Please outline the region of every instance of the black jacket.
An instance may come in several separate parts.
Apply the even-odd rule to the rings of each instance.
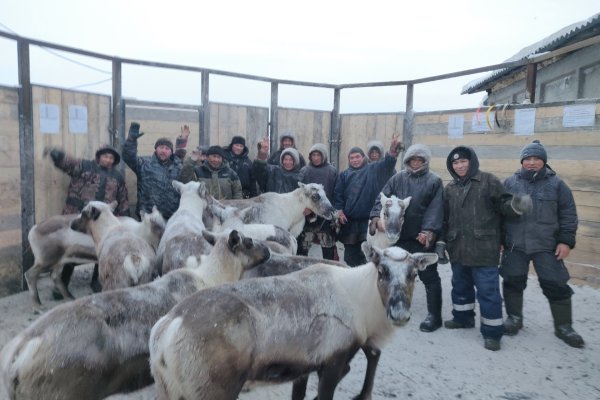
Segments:
[[[242,186],[243,198],[248,198],[257,196],[258,192],[256,178],[253,171],[252,162],[248,157],[249,149],[245,146],[241,155],[237,155],[232,152],[231,145],[224,148],[225,156],[230,168],[234,170],[238,176]]]

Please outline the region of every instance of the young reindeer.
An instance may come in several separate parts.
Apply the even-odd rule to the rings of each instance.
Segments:
[[[382,250],[371,248],[366,242],[363,247],[371,262],[355,268],[342,268],[319,264],[288,275],[247,280],[208,289],[190,296],[158,321],[152,329],[149,345],[151,369],[160,399],[192,399],[235,400],[246,380],[281,382],[295,379],[312,371],[318,371],[320,375],[318,400],[332,399],[336,386],[346,371],[349,361],[360,348],[381,348],[393,331],[393,327],[405,324],[408,320],[416,271],[437,261],[437,255],[422,253],[410,254],[402,249],[393,247]]]
[[[379,222],[380,226],[375,230],[369,227],[366,241],[374,247],[385,248],[392,246],[399,240],[404,220],[404,214],[410,203],[412,197],[408,197],[404,199],[400,199],[393,195],[389,197],[380,192],[380,201],[382,205]]]
[[[121,224],[117,217],[113,215],[113,211],[118,203],[114,202],[109,205],[99,201],[90,201],[82,210],[81,214],[71,222],[71,229],[85,233],[89,232],[94,240],[99,267],[99,280],[104,290],[111,290],[128,287],[150,282],[153,277],[153,264],[155,252],[148,242]]]
[[[155,251],[158,247],[160,241],[165,230],[166,222],[164,218],[156,206],[153,206],[151,213],[147,213],[142,210],[140,211],[141,221],[138,221],[130,217],[118,217],[121,224],[150,244]]]
[[[202,219],[203,213],[207,206],[207,200],[208,192],[203,182],[189,182],[185,184],[177,181],[172,181],[172,185],[180,194],[180,203],[177,210],[168,221],[162,238],[160,242],[156,254],[155,269],[160,276],[172,270],[184,267],[188,262],[199,263],[201,256],[210,253],[211,247],[201,232],[206,229]]]
[[[8,343],[0,353],[0,398],[21,399],[101,399],[115,393],[135,390],[151,383],[148,342],[151,326],[176,304],[193,293],[204,288],[240,279],[243,270],[262,262],[270,256],[266,246],[233,231],[228,235],[216,237],[208,232],[204,232],[208,240],[213,241],[214,247],[197,268],[183,268],[172,272],[145,285],[95,294],[58,306],[42,316]],[[2,396],[2,387],[8,392]]]

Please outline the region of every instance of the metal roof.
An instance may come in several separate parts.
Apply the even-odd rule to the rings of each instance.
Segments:
[[[557,49],[571,42],[578,40],[582,40],[599,34],[600,24],[600,12],[585,20],[580,21],[565,27],[551,35],[531,45],[524,48],[514,55],[504,62],[518,61],[534,55]],[[494,83],[504,77],[524,67],[498,69],[483,77],[472,81],[463,86],[461,94],[470,94],[482,91],[490,87]]]

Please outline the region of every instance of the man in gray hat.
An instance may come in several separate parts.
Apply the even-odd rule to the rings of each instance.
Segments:
[[[502,256],[500,273],[503,278],[503,293],[507,317],[504,323],[505,335],[516,335],[523,326],[523,293],[527,285],[527,277],[530,261],[533,263],[542,290],[549,302],[554,321],[555,335],[570,346],[579,348],[584,346],[583,338],[572,328],[572,307],[571,298],[573,291],[567,282],[570,277],[563,261],[575,245],[576,232],[578,225],[576,206],[571,190],[557,175],[547,163],[547,152],[538,140],[523,147],[520,156],[521,168],[504,182],[505,187],[513,194],[530,194],[533,201],[533,212],[518,218],[509,217],[504,220],[504,251]]]

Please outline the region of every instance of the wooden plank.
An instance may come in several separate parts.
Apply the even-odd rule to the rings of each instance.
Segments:
[[[457,139],[449,138],[447,134],[447,122],[442,129],[443,134],[414,134],[413,143],[422,143],[431,146],[448,146],[465,145],[469,146],[486,145],[492,146],[503,145],[510,145],[520,150],[525,145],[536,139],[546,146],[560,146],[564,145],[575,146],[600,146],[600,136],[598,132],[590,131],[538,133],[532,136],[518,136],[511,133],[475,134],[465,135],[464,139]],[[519,154],[517,150],[516,154]]]

